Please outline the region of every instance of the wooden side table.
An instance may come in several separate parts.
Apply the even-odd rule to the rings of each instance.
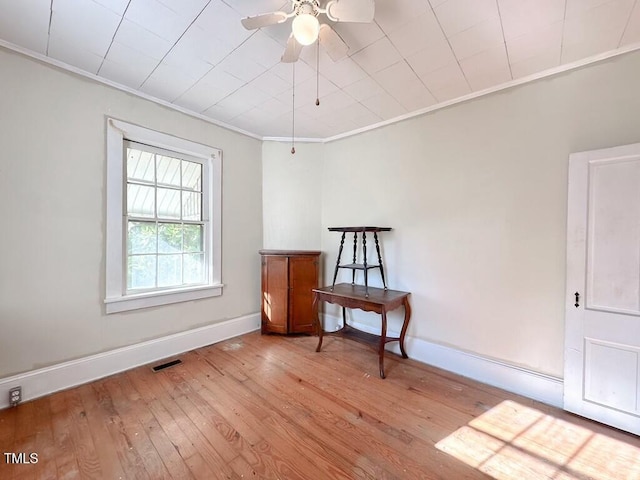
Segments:
[[[384,364],[385,344],[398,340],[401,353],[403,358],[408,358],[404,346],[404,340],[411,316],[411,309],[408,299],[411,293],[386,289],[342,283],[336,285],[313,289],[313,311],[318,312],[318,303],[322,301],[342,306],[343,318],[343,325],[341,329],[335,332],[324,332],[322,322],[318,314],[316,318],[316,327],[319,339],[316,352],[320,352],[324,335],[338,335],[371,345],[378,349],[380,377],[385,379]],[[377,335],[361,331],[346,323],[346,308],[358,309],[381,314],[381,334]],[[401,332],[399,337],[387,337],[387,313],[401,306],[404,306],[404,319]]]

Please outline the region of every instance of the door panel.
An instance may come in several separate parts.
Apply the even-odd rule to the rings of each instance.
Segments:
[[[287,333],[288,301],[288,258],[284,256],[264,256],[263,261],[262,269],[263,281],[262,318],[262,326],[263,332],[282,333]]]
[[[565,324],[565,354],[564,409],[640,435],[640,165],[640,144],[607,149],[570,155],[567,231],[567,298]],[[577,308],[575,293],[579,294]]]
[[[291,288],[290,295],[290,331],[293,333],[312,333],[316,316],[315,312],[312,308],[313,298],[312,289],[318,287],[318,261],[317,257],[308,256],[291,258],[289,268]]]
[[[600,341],[588,338],[585,342],[585,400],[593,402],[630,413],[639,414],[638,403],[639,390],[638,385],[639,368],[638,364],[640,349],[627,345]]]
[[[588,249],[587,278],[587,307],[595,309],[640,314],[640,224],[640,167],[640,162],[636,158],[589,162]]]

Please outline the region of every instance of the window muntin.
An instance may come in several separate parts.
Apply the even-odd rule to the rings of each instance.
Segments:
[[[124,146],[126,163],[125,214],[126,249],[125,264],[127,294],[198,285],[204,285],[208,283],[205,235],[207,224],[203,214],[203,178],[205,166],[197,159],[135,142],[125,141]]]

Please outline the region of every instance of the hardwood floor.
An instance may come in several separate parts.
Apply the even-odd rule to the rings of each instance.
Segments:
[[[386,361],[387,380],[379,379],[377,355],[368,347],[340,338],[326,338],[321,353],[315,353],[316,337],[263,336],[253,333],[181,355],[182,364],[154,373],[148,365],[0,412],[0,479],[131,479],[212,479],[216,478],[319,479],[545,479],[640,479],[640,439],[572,415],[565,412],[413,361],[389,355]],[[37,463],[11,464],[6,454],[37,453]]]

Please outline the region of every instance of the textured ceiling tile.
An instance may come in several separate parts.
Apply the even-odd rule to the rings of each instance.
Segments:
[[[539,30],[530,32],[526,34],[513,38],[507,41],[507,48],[510,62],[513,63],[521,62],[527,59],[552,50],[557,51],[557,61],[555,67],[559,63],[562,40],[563,23],[560,22]]]
[[[0,17],[0,36],[1,38],[14,44],[42,54],[46,53],[48,35],[50,11],[50,0],[33,0],[28,2],[24,1],[6,1],[1,4]]]
[[[370,77],[366,77],[361,80],[344,88],[344,91],[357,100],[360,101],[373,96],[378,95],[384,92],[383,88],[374,80]]]
[[[511,64],[511,68],[514,79],[534,74],[544,70],[553,68],[558,66],[560,58],[560,48],[553,48],[538,53],[534,56],[530,56],[525,59]]]
[[[424,0],[396,0],[392,1],[378,1],[376,4],[375,21],[383,30],[387,35],[398,29],[404,26],[416,17],[426,13],[429,7],[428,3]]]
[[[640,43],[640,3],[637,2],[633,10],[628,23],[621,41],[621,45],[626,45],[636,43]]]
[[[428,48],[408,57],[407,60],[409,64],[419,77],[422,77],[430,72],[437,70],[453,63],[458,63],[451,49],[448,44],[442,46],[434,48]]]
[[[392,96],[385,92],[365,99],[361,103],[364,105],[371,111],[383,120],[391,119],[406,113],[406,109],[396,100]]]
[[[537,31],[556,23],[564,21],[565,7],[565,0],[499,0],[500,14],[505,38],[508,40],[513,37],[520,36]]]
[[[149,57],[161,60],[173,46],[173,43],[138,25],[130,21],[125,18],[120,25],[113,40],[127,46]]]
[[[457,90],[464,90],[466,86],[466,94],[470,91],[469,87],[461,69],[457,62],[454,62],[437,70],[427,73],[422,79],[426,86],[433,92],[443,91],[448,87],[453,85],[457,86]]]
[[[176,55],[188,57],[194,57],[199,59],[212,65],[216,65],[230,54],[235,49],[231,45],[211,36],[208,32],[197,26],[192,26],[180,39],[172,48],[170,55]]]
[[[157,0],[132,0],[130,5],[125,14],[125,18],[131,21],[174,44],[195,18],[195,14],[191,12],[189,15],[176,12]]]
[[[243,84],[242,81],[218,68],[214,68],[201,79],[184,92],[180,97],[175,100],[175,103],[190,108],[199,113],[202,112],[240,88]]]
[[[496,0],[448,0],[434,8],[437,17],[447,37],[449,37],[467,29],[497,14],[498,13]]]
[[[504,39],[499,15],[494,15],[479,23],[474,26],[452,36],[449,39],[452,48],[457,58],[461,60],[476,54],[484,50],[490,49],[504,43]]]
[[[321,73],[338,86],[341,87],[345,87],[354,83],[367,77],[366,72],[354,61],[348,57],[338,62],[331,63],[324,67],[321,66]]]
[[[465,77],[474,91],[478,91],[502,83],[508,82],[512,80],[505,48],[502,44],[501,46],[485,51],[461,61],[460,65],[464,73]]]
[[[172,102],[194,84],[194,79],[184,74],[180,69],[161,63],[154,71],[141,87],[142,91],[165,101]]]
[[[128,86],[138,88],[152,72],[158,64],[158,60],[147,56],[125,45],[114,41],[109,51],[104,63],[97,74],[115,81],[119,78],[125,78],[128,80],[124,84]],[[129,75],[123,70],[130,70]]]
[[[348,55],[352,55],[372,44],[384,37],[384,33],[376,23],[353,23],[349,24],[335,24],[333,28],[349,47]]]
[[[101,56],[105,55],[122,18],[112,11],[96,3],[79,0],[69,0],[64,2],[54,2],[51,20],[51,35],[59,39],[64,39],[66,43],[75,44],[77,48]]]
[[[92,0],[97,3],[107,8],[117,14],[122,16],[131,0]]]
[[[415,17],[400,29],[389,34],[389,38],[394,45],[401,54],[406,57],[425,49],[445,45],[447,41],[441,29],[439,24],[432,11],[428,11]]]
[[[83,48],[81,44],[64,37],[60,37],[56,35],[52,34],[49,43],[49,56],[56,59],[90,73],[96,74],[103,60],[103,57]]]
[[[401,57],[395,48],[387,38],[385,37],[359,52],[352,57],[367,73],[372,74],[385,68],[395,63],[401,59]]]

